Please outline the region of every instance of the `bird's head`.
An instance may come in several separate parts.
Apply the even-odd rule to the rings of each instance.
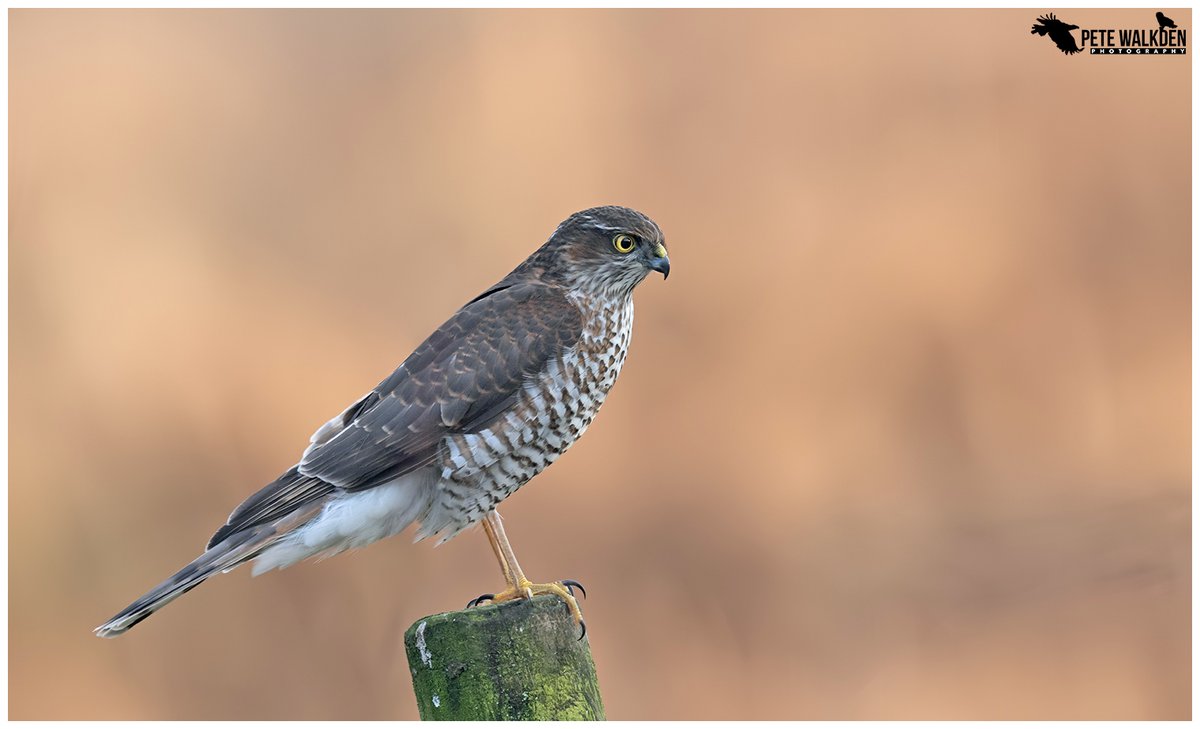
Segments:
[[[650,218],[632,209],[616,206],[603,206],[577,212],[561,223],[547,242],[521,268],[534,267],[542,279],[560,282],[572,288],[583,288],[614,295],[627,294],[652,271],[660,272],[666,278],[670,270],[670,262],[661,230]]]

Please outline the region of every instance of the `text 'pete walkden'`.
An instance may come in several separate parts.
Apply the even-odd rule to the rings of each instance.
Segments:
[[[1081,34],[1082,45],[1093,55],[1169,55],[1186,54],[1186,29],[1082,29]]]

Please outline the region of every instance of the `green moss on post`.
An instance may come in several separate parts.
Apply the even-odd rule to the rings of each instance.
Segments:
[[[605,719],[595,671],[587,639],[577,641],[579,630],[570,617],[563,602],[553,595],[429,616],[417,622],[405,632],[405,644],[421,720],[601,720]]]

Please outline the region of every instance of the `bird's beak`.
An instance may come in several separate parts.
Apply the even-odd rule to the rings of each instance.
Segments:
[[[657,243],[652,250],[653,256],[649,261],[649,267],[653,270],[662,273],[665,281],[668,278],[670,270],[670,261],[665,247],[662,243]]]

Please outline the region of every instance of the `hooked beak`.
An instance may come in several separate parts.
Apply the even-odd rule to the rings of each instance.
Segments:
[[[662,274],[665,280],[668,278],[670,270],[670,261],[665,246],[659,242],[653,249],[653,256],[649,260],[649,268]]]

